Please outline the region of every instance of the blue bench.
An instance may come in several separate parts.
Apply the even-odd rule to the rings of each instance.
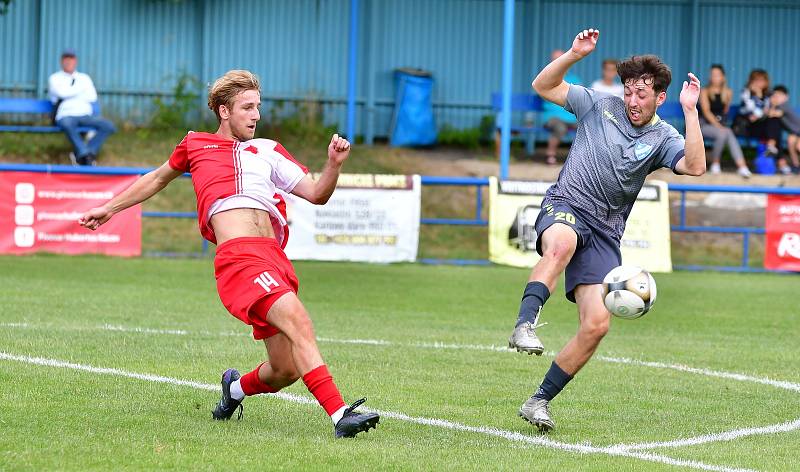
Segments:
[[[43,115],[47,122],[50,122],[50,116],[53,109],[53,105],[49,100],[45,100],[28,98],[16,98],[0,97],[0,115],[5,114],[20,114]],[[44,133],[52,133],[63,132],[59,127],[52,125],[16,125],[0,124],[0,132]],[[98,102],[93,102],[93,115],[99,115],[100,109]],[[83,133],[91,131],[91,128],[83,127],[78,129]]]
[[[526,144],[526,152],[528,156],[533,155],[536,135],[546,131],[543,127],[534,125],[536,115],[542,112],[543,106],[543,100],[538,95],[530,94],[511,94],[511,106],[512,118],[510,131],[512,140],[523,140]],[[495,140],[496,154],[499,158],[500,150],[500,136],[502,112],[502,93],[492,93],[491,98],[492,107],[495,114]],[[527,114],[531,114],[534,119],[533,123],[525,119]]]

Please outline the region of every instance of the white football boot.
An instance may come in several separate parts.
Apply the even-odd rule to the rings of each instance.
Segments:
[[[531,396],[521,407],[518,413],[520,417],[537,427],[540,433],[547,433],[555,428],[555,422],[550,418],[549,405],[549,401]]]
[[[539,357],[544,351],[544,346],[537,336],[535,330],[547,324],[548,323],[537,324],[529,322],[524,322],[515,328],[508,342],[508,347],[517,351],[526,353],[530,355],[535,354]],[[535,318],[537,321],[541,313],[541,307]]]

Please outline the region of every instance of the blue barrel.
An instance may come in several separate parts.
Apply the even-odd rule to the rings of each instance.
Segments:
[[[774,175],[776,172],[776,164],[774,159],[766,154],[766,146],[760,143],[757,147],[756,157],[753,162],[755,171],[757,174],[768,175]]]
[[[396,97],[394,113],[392,119],[390,145],[395,146],[425,146],[432,145],[436,142],[437,134],[434,121],[431,97],[433,82],[431,73],[417,69],[403,68],[395,70]]]

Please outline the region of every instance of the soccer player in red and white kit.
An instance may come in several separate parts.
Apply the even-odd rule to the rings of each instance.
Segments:
[[[222,377],[222,397],[212,413],[214,419],[227,420],[239,409],[239,418],[242,411],[241,403],[246,396],[276,392],[302,378],[307,387],[332,419],[336,437],[352,437],[377,425],[379,415],[354,411],[364,398],[347,407],[319,352],[311,320],[297,296],[298,284],[292,265],[283,251],[288,237],[285,203],[277,190],[296,195],[315,204],[325,204],[335,189],[341,167],[349,154],[351,143],[335,134],[328,147],[328,160],[318,180],[314,180],[303,165],[299,163],[275,140],[253,138],[259,118],[260,86],[256,76],[245,70],[233,70],[216,80],[209,90],[208,105],[218,118],[219,128],[216,133],[188,132],[166,163],[140,178],[127,189],[102,206],[89,210],[78,220],[82,226],[94,230],[119,212],[151,197],[184,172],[190,172],[196,195],[200,233],[209,241],[218,245],[214,262],[219,297],[230,313],[253,328],[253,338],[265,341],[268,360],[243,376],[234,369],[225,370]]]

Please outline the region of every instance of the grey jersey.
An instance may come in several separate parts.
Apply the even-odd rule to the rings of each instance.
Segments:
[[[565,108],[576,115],[578,122],[577,132],[566,161],[555,184],[548,189],[544,203],[565,202],[575,209],[596,228],[618,240],[622,237],[626,220],[648,174],[662,167],[669,167],[673,169],[684,155],[684,139],[673,126],[655,117],[653,123],[637,128],[632,125],[627,117],[623,99],[576,85],[570,85]]]

